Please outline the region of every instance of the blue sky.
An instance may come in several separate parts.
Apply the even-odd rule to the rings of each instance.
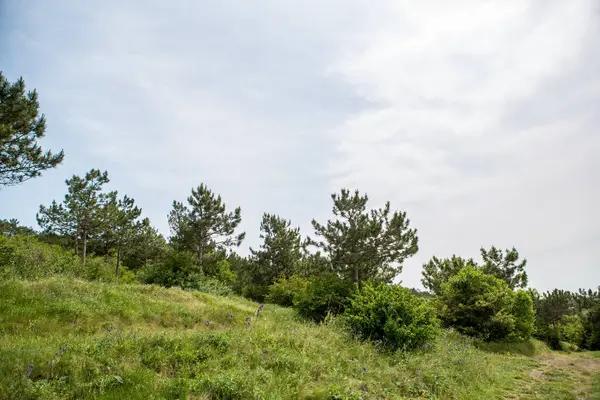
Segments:
[[[407,262],[399,278],[408,286],[420,286],[421,264],[433,255],[479,257],[480,246],[516,247],[527,260],[531,285],[540,289],[594,287],[600,285],[600,133],[600,9],[596,1],[558,1],[383,1],[186,1],[161,2],[2,0],[0,4],[0,68],[12,82],[22,75],[29,88],[37,88],[42,109],[48,121],[43,147],[66,152],[64,165],[20,186],[0,189],[0,216],[34,226],[38,205],[64,198],[66,177],[96,168],[108,170],[112,188],[134,197],[158,229],[168,236],[167,216],[173,200],[185,200],[193,186],[204,183],[221,195],[230,207],[241,206],[247,239],[239,251],[257,246],[261,213],[278,213],[311,234],[310,219],[327,220],[331,210],[330,194],[344,186],[367,192],[374,207],[390,200],[393,208],[406,210],[420,237],[420,253]]]

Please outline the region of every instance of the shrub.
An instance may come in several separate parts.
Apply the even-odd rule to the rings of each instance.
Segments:
[[[509,338],[514,341],[524,341],[530,338],[534,332],[535,316],[532,299],[528,292],[521,290],[516,292],[512,308],[512,313],[515,318],[515,329]]]
[[[585,347],[590,350],[600,350],[600,305],[597,305],[590,311],[585,320],[584,325],[584,333],[583,342]]]
[[[564,315],[561,319],[561,321],[558,327],[560,336],[560,340],[578,346],[582,344],[585,329],[580,317],[577,315]]]
[[[204,276],[206,277],[201,277],[188,286],[187,289],[193,289],[201,292],[213,294],[223,296],[227,296],[232,294],[233,292],[230,286],[229,286],[224,282],[216,278],[212,277],[208,277]]]
[[[344,320],[351,332],[360,338],[384,342],[386,346],[394,349],[399,348],[410,349],[422,346],[436,336],[439,332],[439,322],[435,314],[435,309],[422,299],[411,293],[409,289],[394,285],[381,284],[374,286],[369,283],[363,286],[352,298],[344,313]]]
[[[442,293],[440,297],[440,316],[443,322],[453,327],[459,332],[488,341],[497,340],[526,340],[531,331],[531,314],[529,308],[529,302],[523,294],[517,296],[508,286],[505,281],[484,273],[468,265],[459,271],[459,273],[442,284]]]
[[[293,305],[293,300],[295,295],[305,290],[308,284],[308,280],[297,276],[292,276],[288,278],[282,277],[276,280],[269,288],[269,293],[266,297],[265,301],[283,306],[290,307]]]
[[[260,302],[264,302],[269,290],[268,286],[259,284],[247,284],[242,287],[241,292],[242,296],[255,301]]]
[[[164,260],[149,264],[143,267],[139,270],[137,275],[139,280],[144,283],[151,284],[156,284],[167,287],[175,286],[184,287],[191,285],[199,276],[199,269],[197,266],[195,255],[189,252],[170,250],[165,255]]]
[[[343,312],[354,290],[354,285],[350,282],[342,279],[334,274],[328,274],[311,278],[308,283],[305,290],[298,293],[294,298],[293,305],[300,316],[319,322],[323,321],[328,314],[336,315]]]
[[[57,245],[51,245],[41,242],[37,238],[30,236],[22,236],[18,235],[13,237],[0,236],[0,276],[5,279],[11,277],[25,279],[36,279],[60,274],[80,277],[84,272],[82,266],[77,258],[70,252],[65,250]]]

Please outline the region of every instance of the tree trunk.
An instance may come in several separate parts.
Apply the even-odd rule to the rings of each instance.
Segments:
[[[120,269],[121,249],[121,243],[118,244],[117,253],[116,270],[116,274],[117,278],[119,277],[119,273],[120,273],[119,269]]]
[[[86,264],[87,248],[87,233],[84,229],[82,237],[82,256],[84,266]]]
[[[357,263],[355,266],[355,280],[358,287],[360,289],[359,269],[359,265]]]
[[[204,250],[202,245],[200,245],[198,251],[199,260],[199,264],[200,274],[204,273],[203,272],[203,260]]]

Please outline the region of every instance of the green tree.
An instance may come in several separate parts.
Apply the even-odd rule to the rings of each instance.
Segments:
[[[190,251],[197,255],[199,270],[202,274],[202,267],[206,257],[209,253],[224,248],[240,245],[245,236],[245,232],[235,234],[236,229],[241,221],[241,210],[239,206],[232,212],[227,212],[226,206],[220,195],[216,196],[206,185],[202,184],[193,190],[187,201],[187,206],[180,202],[174,201],[172,210],[168,216],[169,223],[172,233],[171,242],[178,248]]]
[[[515,337],[524,338],[527,334],[527,327],[530,322],[530,315],[526,312],[528,305],[522,294],[518,297],[519,302],[515,303],[515,294],[505,281],[485,273],[471,266],[466,266],[441,286],[442,290],[439,300],[440,304],[440,317],[447,325],[452,326],[458,331],[467,335],[478,337],[484,340],[496,340],[509,339]],[[522,317],[522,322],[516,319]]]
[[[453,254],[451,258],[440,259],[435,256],[425,264],[423,266],[422,277],[421,282],[425,288],[437,295],[441,295],[441,287],[442,283],[447,282],[451,277],[455,275],[463,268],[468,265],[475,267],[477,267],[473,259],[464,259]]]
[[[44,152],[37,141],[45,136],[46,122],[44,115],[39,115],[39,104],[36,89],[25,94],[25,84],[22,77],[11,85],[0,70],[0,185],[5,186],[18,184],[41,175],[41,172],[59,165],[64,160],[64,153],[61,149],[60,153],[54,154],[50,151]]]
[[[108,211],[116,196],[116,192],[102,193],[103,186],[109,182],[108,174],[97,169],[91,169],[83,178],[75,175],[65,181],[69,190],[61,204],[57,204],[54,199],[49,207],[41,205],[36,216],[38,223],[46,233],[54,233],[74,237],[76,244],[81,241],[83,263],[86,264],[88,238],[92,235],[96,234],[107,221],[109,215]]]
[[[12,219],[8,220],[2,219],[0,222],[0,234],[11,235],[35,235],[36,232],[30,227],[22,226],[17,219]]]
[[[488,250],[481,248],[480,250],[483,261],[481,268],[484,273],[493,275],[505,281],[511,289],[520,288],[526,288],[528,279],[525,269],[527,261],[525,258],[519,264],[519,253],[515,248],[502,250],[493,246]]]
[[[142,210],[135,205],[135,200],[126,195],[120,200],[107,203],[107,216],[102,235],[106,243],[108,248],[116,248],[116,268],[115,273],[118,278],[123,248],[132,244],[136,238],[138,230],[142,228],[142,222],[138,220],[141,214]]]
[[[391,282],[394,277],[402,271],[402,261],[418,252],[418,241],[416,229],[409,228],[409,220],[404,212],[398,211],[391,213],[389,201],[383,208],[367,210],[368,195],[361,195],[357,189],[352,195],[348,189],[342,189],[340,194],[332,194],[334,220],[330,220],[323,226],[313,219],[312,223],[318,240],[308,239],[308,243],[322,249],[329,257],[334,270],[353,280],[360,286],[361,282],[368,279],[372,279],[384,282]]]
[[[275,279],[282,277],[289,277],[294,274],[302,257],[302,242],[299,228],[291,228],[291,222],[275,215],[264,213],[262,219],[260,227],[261,232],[260,237],[263,241],[259,250],[250,249],[255,268],[254,274],[254,283],[269,285],[273,283]]]
[[[168,246],[164,237],[159,233],[157,229],[152,226],[149,218],[145,218],[137,223],[133,239],[123,249],[123,264],[129,269],[134,271],[138,270],[149,262],[153,262],[162,258],[167,251]]]

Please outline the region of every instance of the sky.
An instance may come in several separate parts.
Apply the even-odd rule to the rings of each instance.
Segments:
[[[259,224],[263,212],[279,214],[312,235],[311,219],[324,222],[331,216],[331,194],[347,187],[369,194],[369,206],[379,207],[389,200],[393,209],[407,211],[411,226],[418,230],[420,252],[406,262],[399,278],[405,286],[420,287],[421,265],[434,255],[445,258],[454,254],[479,259],[479,247],[516,248],[526,260],[530,286],[543,290],[600,286],[600,2],[580,0],[462,0],[456,1],[342,0],[172,1],[62,0],[0,0],[0,69],[11,82],[23,76],[28,88],[38,90],[41,110],[48,120],[43,148],[66,151],[63,165],[19,186],[0,188],[0,218],[15,218],[35,228],[38,205],[62,200],[66,191],[64,180],[94,168],[109,171],[110,187],[135,198],[145,214],[165,236],[169,235],[167,215],[174,200],[185,201],[192,188],[202,183],[221,195],[229,208],[240,206],[247,238],[239,250],[242,254],[259,245]]]

